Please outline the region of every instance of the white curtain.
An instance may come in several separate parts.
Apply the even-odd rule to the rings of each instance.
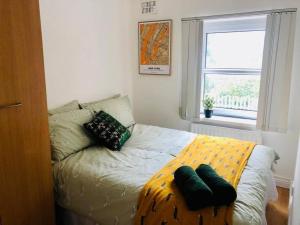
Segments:
[[[287,130],[290,92],[291,70],[292,66],[295,20],[296,12],[275,12],[267,16],[267,22],[265,44],[261,82],[260,95],[257,123],[257,128],[268,131],[284,132]]]
[[[183,119],[187,120],[191,120],[199,118],[200,114],[201,76],[202,48],[203,38],[203,21],[197,20],[191,20],[189,21],[182,21],[182,88],[181,103],[180,114]]]

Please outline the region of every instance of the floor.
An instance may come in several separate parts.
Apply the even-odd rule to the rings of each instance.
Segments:
[[[266,216],[268,224],[269,225],[288,225],[288,214],[289,194],[289,190],[284,188],[277,187],[278,193],[278,201],[274,202],[270,202],[267,207],[266,212]]]

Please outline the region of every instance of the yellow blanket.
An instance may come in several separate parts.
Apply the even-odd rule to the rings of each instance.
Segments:
[[[232,225],[232,220],[233,204],[229,207],[224,206],[219,208],[210,207],[196,211],[189,211],[182,196],[176,186],[174,180],[173,174],[177,168],[183,165],[188,165],[195,169],[201,164],[209,164],[215,169],[217,173],[230,183],[236,188],[240,178],[255,145],[254,143],[233,139],[198,135],[192,143],[182,150],[176,158],[168,163],[167,165],[152,177],[144,187],[139,197],[138,206],[138,210],[135,219],[135,225],[227,225]]]

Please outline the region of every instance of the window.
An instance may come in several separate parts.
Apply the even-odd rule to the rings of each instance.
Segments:
[[[193,122],[234,127],[239,127],[247,129],[255,127],[266,131],[285,132],[288,127],[289,101],[292,72],[294,43],[295,39],[296,9],[275,10],[243,13],[227,15],[186,18],[182,18],[182,80],[180,106],[179,112],[182,119]],[[207,95],[215,99],[214,111],[212,119],[204,119],[202,103],[203,99]]]
[[[203,43],[201,85],[202,83],[201,91],[202,101],[205,96],[213,97],[215,101],[214,114],[217,116],[256,120],[257,116],[259,97],[264,45],[266,25],[266,16],[251,16],[253,17],[222,19],[205,20],[203,24]],[[202,105],[201,106],[201,112],[203,112]]]

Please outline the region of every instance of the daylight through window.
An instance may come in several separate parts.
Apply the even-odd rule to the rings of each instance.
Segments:
[[[215,99],[214,115],[221,116],[250,119],[256,120],[257,116],[262,66],[264,47],[266,20],[265,16],[220,20],[208,20],[204,22],[203,56],[202,81],[202,98],[209,96]]]

